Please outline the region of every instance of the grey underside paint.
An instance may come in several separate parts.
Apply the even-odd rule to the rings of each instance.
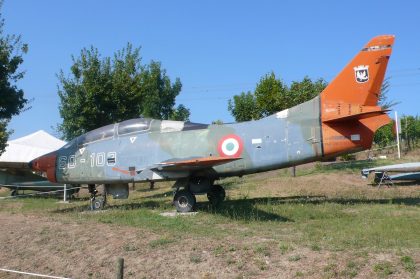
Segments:
[[[393,180],[415,180],[419,181],[420,179],[420,172],[413,172],[411,173],[404,173],[392,175],[389,177]]]
[[[297,106],[259,120],[225,125],[210,125],[205,129],[195,129],[183,131],[174,131],[164,132],[160,130],[161,121],[155,120],[151,121],[149,130],[139,133],[122,136],[115,135],[109,139],[87,144],[78,144],[77,140],[58,151],[57,168],[56,176],[59,182],[88,183],[117,183],[135,181],[170,179],[175,179],[192,175],[207,175],[215,178],[219,177],[252,173],[285,167],[319,159],[322,155],[321,142],[321,129],[319,119],[319,96],[314,99]],[[228,135],[235,135],[240,137],[243,143],[243,148],[240,160],[204,169],[185,168],[185,170],[167,171],[163,168],[159,169],[156,164],[167,161],[182,160],[215,156],[220,156],[218,146],[221,139]],[[115,160],[109,160],[115,154]]]

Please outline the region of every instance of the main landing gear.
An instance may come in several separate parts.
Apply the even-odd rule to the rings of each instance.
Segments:
[[[106,203],[106,194],[105,192],[102,196],[98,196],[98,191],[95,184],[90,184],[89,183],[88,188],[90,195],[90,208],[92,211],[97,210],[101,210],[105,207]]]
[[[193,211],[196,204],[196,199],[195,195],[206,194],[209,201],[213,206],[217,206],[225,199],[226,195],[225,190],[219,185],[214,185],[214,181],[207,178],[199,177],[194,177],[186,179],[181,179],[177,181],[174,186],[175,190],[173,202],[178,212],[184,213]]]

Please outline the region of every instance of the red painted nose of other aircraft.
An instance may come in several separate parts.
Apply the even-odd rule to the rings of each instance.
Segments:
[[[29,163],[29,167],[35,171],[45,172],[47,175],[47,179],[51,182],[56,182],[56,162],[57,154],[54,152],[44,155],[39,157],[33,160]]]

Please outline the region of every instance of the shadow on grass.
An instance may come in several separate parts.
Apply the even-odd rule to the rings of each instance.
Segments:
[[[104,209],[107,210],[134,210],[143,208],[148,209],[164,208],[166,207],[164,203],[162,202],[154,201],[146,200],[148,201],[137,202],[133,202],[115,205],[106,205]],[[52,213],[71,213],[80,212],[91,211],[90,208],[89,203],[85,203],[87,204],[81,205],[53,210]]]
[[[292,196],[288,197],[260,198],[233,200],[224,201],[219,207],[214,207],[208,202],[198,202],[195,209],[199,212],[204,212],[215,215],[219,215],[233,220],[242,221],[266,221],[289,222],[294,222],[294,220],[280,215],[259,209],[256,205],[270,205],[274,206],[284,204],[294,204],[298,205],[307,204],[314,204],[333,203],[345,205],[366,204],[398,204],[403,205],[416,206],[420,204],[420,197],[416,198],[411,197],[401,198],[377,199],[336,198],[328,198],[324,196]],[[158,201],[146,200],[141,202],[133,202],[125,204],[115,205],[109,205],[104,209],[113,210],[127,210],[148,209],[152,210],[156,209],[173,210],[173,207],[166,201]],[[65,213],[89,211],[88,203],[84,205],[54,210],[52,213]]]
[[[329,198],[325,196],[291,196],[287,197],[278,197],[256,198],[237,200],[231,200],[223,202],[223,206],[240,207],[245,204],[248,208],[257,204],[265,205],[269,204],[273,205],[284,204],[313,204],[334,203],[347,205],[360,204],[395,204],[408,205],[413,206],[420,205],[420,197],[389,198],[381,199],[375,199],[341,198]]]
[[[258,202],[251,199],[244,200],[234,200],[224,201],[220,206],[216,207],[212,206],[209,202],[202,203],[198,203],[196,206],[197,211],[205,212],[216,215],[220,215],[227,218],[239,221],[266,221],[289,222],[294,222],[294,220],[284,217],[280,215],[264,211],[255,207]]]
[[[229,200],[224,202],[218,207],[213,207],[208,203],[199,203],[197,206],[198,211],[203,211],[213,214],[217,214],[237,220],[248,221],[270,221],[293,222],[294,220],[272,213],[266,212],[257,208],[256,205],[270,205],[293,204],[299,205],[304,204],[312,204],[333,203],[345,205],[364,204],[398,204],[403,205],[416,206],[420,204],[420,197],[416,198],[409,197],[405,198],[375,199],[335,198],[328,198],[324,196],[292,196],[288,197],[264,198],[259,198],[235,200]]]

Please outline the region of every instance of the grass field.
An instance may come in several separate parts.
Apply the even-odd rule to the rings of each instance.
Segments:
[[[88,202],[82,192],[81,198],[68,204],[58,204],[55,198],[26,198],[0,201],[0,220],[3,225],[0,229],[0,262],[4,267],[22,269],[78,278],[109,278],[114,276],[116,257],[124,257],[126,262],[126,278],[369,278],[419,278],[420,250],[420,186],[403,184],[393,187],[374,187],[360,177],[360,169],[373,164],[387,164],[391,161],[374,162],[364,161],[351,163],[329,164],[314,164],[298,167],[297,177],[290,177],[287,169],[252,175],[242,178],[231,178],[220,181],[227,191],[227,199],[219,208],[212,208],[204,196],[198,196],[197,214],[190,216],[164,217],[159,213],[173,211],[171,183],[157,183],[155,190],[149,190],[146,185],[137,185],[128,200],[111,200],[107,210],[100,212],[87,212]],[[0,194],[7,195],[3,189]]]

